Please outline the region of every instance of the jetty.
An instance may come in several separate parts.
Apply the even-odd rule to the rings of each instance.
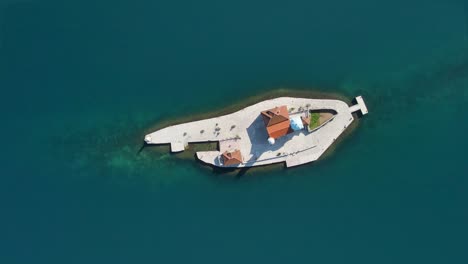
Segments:
[[[284,162],[288,168],[315,161],[329,148],[354,120],[353,113],[358,111],[364,116],[369,112],[361,95],[355,98],[356,104],[351,106],[341,100],[282,97],[260,102],[233,113],[226,115],[167,127],[146,135],[144,139],[147,144],[170,144],[171,152],[180,152],[185,150],[190,143],[201,143],[218,142],[218,151],[200,151],[196,153],[197,158],[203,162],[218,167],[236,168],[258,166]]]

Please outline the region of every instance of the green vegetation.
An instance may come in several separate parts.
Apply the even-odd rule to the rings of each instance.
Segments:
[[[320,113],[311,113],[310,116],[310,122],[309,127],[311,130],[317,128],[320,124],[320,120],[319,122],[320,117]]]

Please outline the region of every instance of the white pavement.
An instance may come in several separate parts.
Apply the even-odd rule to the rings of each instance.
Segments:
[[[147,144],[170,144],[172,152],[182,152],[189,143],[204,142],[219,142],[220,151],[205,151],[197,152],[197,157],[202,161],[211,165],[223,167],[220,161],[220,154],[227,150],[239,149],[245,162],[233,167],[249,167],[284,162],[288,168],[317,160],[325,151],[354,120],[352,112],[360,110],[364,114],[368,113],[362,97],[356,98],[357,105],[349,107],[345,102],[337,100],[314,99],[282,97],[261,102],[248,107],[234,113],[214,118],[171,126],[146,135],[145,140]],[[270,145],[267,140],[268,136],[262,119],[260,115],[262,111],[282,105],[287,105],[288,109],[304,109],[304,112],[295,113],[289,115],[305,114],[305,111],[323,109],[333,110],[337,112],[334,119],[322,127],[312,132],[305,130],[297,131],[277,139],[274,145]]]

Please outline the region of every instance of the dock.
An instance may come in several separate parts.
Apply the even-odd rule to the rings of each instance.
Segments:
[[[284,162],[288,168],[317,160],[336,140],[354,120],[353,113],[360,110],[363,115],[369,113],[362,97],[358,95],[356,99],[357,105],[350,106],[341,100],[316,99],[284,97],[263,101],[227,115],[167,127],[149,134],[145,136],[145,143],[150,144],[170,144],[172,153],[184,151],[190,143],[213,142],[219,142],[219,151],[201,151],[196,153],[198,159],[210,165],[221,167],[248,167],[265,165]],[[271,144],[260,113],[267,109],[274,108],[285,104],[289,109],[289,115],[292,119],[296,115],[304,116],[308,111],[325,109],[337,112],[333,119],[315,131],[309,132],[306,129],[289,133],[277,139],[274,144]],[[242,160],[239,164],[231,165],[223,164],[222,153],[230,153],[235,151],[242,153]]]
[[[356,105],[350,106],[350,111],[353,113],[359,111],[361,111],[361,114],[364,115],[368,114],[368,110],[366,105],[362,97],[363,96],[357,96],[355,99],[357,103]]]

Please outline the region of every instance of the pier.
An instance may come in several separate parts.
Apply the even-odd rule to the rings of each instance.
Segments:
[[[367,106],[366,105],[362,97],[363,96],[357,96],[355,99],[357,103],[356,105],[350,106],[350,112],[355,113],[353,112],[361,111],[361,114],[364,115],[368,114]]]
[[[284,162],[288,168],[317,160],[326,150],[354,120],[353,112],[360,111],[364,115],[369,113],[362,97],[358,95],[356,99],[357,105],[349,106],[344,102],[339,100],[317,99],[283,97],[260,102],[228,115],[170,126],[146,135],[144,140],[148,144],[170,144],[172,152],[182,152],[190,143],[211,142],[219,142],[219,151],[201,151],[196,153],[198,159],[208,164],[221,167],[248,167]],[[310,132],[306,129],[291,132],[274,140],[273,145],[266,130],[264,121],[260,113],[268,109],[273,109],[279,106],[287,106],[291,120],[296,116],[306,117],[311,110],[332,110],[336,112],[332,120],[316,130]],[[242,153],[242,159],[237,165],[226,165],[223,161],[223,153],[235,153]]]

